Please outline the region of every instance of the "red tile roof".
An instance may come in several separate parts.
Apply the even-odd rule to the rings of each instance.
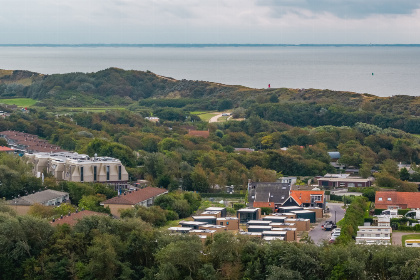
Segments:
[[[390,206],[399,206],[404,209],[405,208],[420,208],[420,192],[407,192],[385,191],[377,191],[375,198],[375,208],[380,209],[386,209]]]
[[[292,190],[291,189],[290,194],[299,204],[300,201],[300,205],[304,203],[311,203],[311,195],[321,195],[321,201],[315,201],[313,202],[320,203],[324,203],[324,191],[303,190],[302,190]]]
[[[88,210],[84,210],[77,213],[72,213],[69,217],[68,215],[64,216],[63,217],[62,219],[58,219],[51,223],[53,226],[65,224],[70,224],[68,225],[73,226],[78,223],[78,221],[87,216],[108,216],[107,214],[103,213],[96,212]]]
[[[146,200],[157,196],[168,192],[169,191],[163,188],[147,187],[146,188],[135,190],[137,191],[132,191],[124,195],[120,195],[107,200],[102,202],[104,204],[116,204],[131,205],[135,205],[141,202]]]
[[[0,146],[0,152],[9,152],[14,151],[14,150],[8,147],[2,146]]]
[[[13,131],[1,131],[0,135],[4,136],[7,139],[13,140],[13,142],[19,145],[26,146],[25,150],[33,152],[60,152],[65,151],[58,146],[50,144],[48,141],[41,139],[36,135],[21,132]]]

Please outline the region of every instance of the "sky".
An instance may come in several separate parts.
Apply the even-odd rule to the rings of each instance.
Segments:
[[[0,44],[371,44],[420,44],[420,0],[415,0],[191,0],[11,0],[0,0]]]

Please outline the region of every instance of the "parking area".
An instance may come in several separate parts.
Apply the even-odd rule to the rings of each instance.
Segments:
[[[322,228],[322,224],[327,220],[339,222],[344,216],[345,212],[343,208],[343,203],[328,203],[328,206],[330,210],[330,213],[328,213],[329,217],[325,218],[312,229],[309,233],[309,235],[316,245],[317,244],[321,244],[324,240],[328,241],[330,239],[332,231],[324,231]]]

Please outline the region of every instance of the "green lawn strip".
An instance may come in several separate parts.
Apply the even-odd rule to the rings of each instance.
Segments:
[[[202,114],[198,115],[202,121],[207,122],[213,117],[219,114],[217,113],[204,113],[206,114]]]
[[[402,238],[402,246],[405,247],[405,241],[411,239],[420,239],[420,234],[409,234],[407,235],[403,235]]]
[[[15,105],[19,106],[20,107],[29,107],[34,105],[37,101],[33,99],[29,98],[14,98],[12,99],[0,99],[0,104]]]

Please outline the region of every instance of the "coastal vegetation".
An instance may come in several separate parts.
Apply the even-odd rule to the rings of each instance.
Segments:
[[[363,279],[417,279],[419,254],[419,249],[391,246],[358,246],[353,244],[343,245],[324,244],[320,246],[308,243],[299,243],[279,241],[264,242],[260,239],[228,233],[218,233],[204,243],[196,236],[186,235],[170,235],[164,230],[154,227],[143,219],[159,224],[157,217],[137,212],[135,216],[129,215],[119,220],[104,216],[85,217],[73,227],[66,225],[53,227],[47,220],[31,216],[18,216],[9,208],[0,204],[0,263],[1,279],[198,279]]]
[[[77,208],[109,213],[100,203],[116,194],[112,188],[98,184],[58,182],[46,173],[44,181],[32,175],[31,168],[21,156],[0,153],[0,197],[9,200],[46,188],[69,192],[72,204],[53,211],[39,206],[33,207],[28,216],[17,216],[12,208],[0,203],[0,279],[395,279],[413,279],[417,277],[420,254],[415,248],[405,248],[370,246],[355,246],[352,241],[378,188],[394,188],[398,191],[418,191],[412,182],[420,182],[420,137],[420,126],[419,97],[397,97],[381,98],[365,94],[308,89],[269,89],[261,90],[196,81],[176,80],[155,75],[151,72],[129,71],[113,68],[93,73],[74,73],[59,75],[45,75],[24,71],[0,71],[0,104],[11,104],[10,98],[16,98],[16,105],[28,106],[28,110],[15,110],[5,106],[0,106],[8,115],[0,119],[0,131],[13,130],[34,134],[64,149],[90,155],[117,157],[126,167],[131,181],[146,180],[153,186],[167,188],[171,193],[157,198],[152,209],[139,207],[124,211],[118,221],[103,215],[85,218],[73,227],[65,226],[52,227],[49,220]],[[199,195],[226,198],[225,186],[233,186],[236,196],[245,197],[247,181],[274,181],[282,175],[298,176],[301,183],[337,170],[330,164],[332,160],[339,164],[356,169],[362,177],[376,176],[376,187],[363,189],[364,198],[346,198],[346,202],[352,202],[343,221],[343,234],[334,245],[323,244],[319,247],[309,243],[263,242],[258,239],[221,233],[203,243],[195,236],[170,236],[164,228],[178,219],[188,217],[206,204]],[[207,123],[215,111],[228,111],[242,121],[226,121],[222,123]],[[397,168],[399,162],[411,165],[411,171]],[[205,131],[205,138],[191,134],[191,130]],[[340,158],[332,159],[328,152],[340,152]],[[156,123],[145,119],[152,116],[160,119]],[[241,201],[232,206],[236,208],[244,206]],[[239,152],[236,148],[249,148]]]

